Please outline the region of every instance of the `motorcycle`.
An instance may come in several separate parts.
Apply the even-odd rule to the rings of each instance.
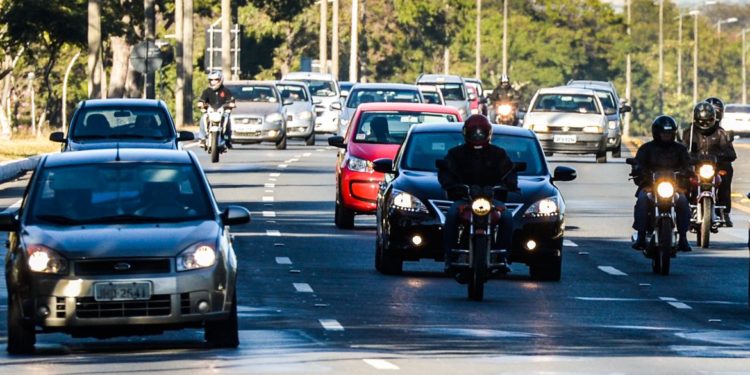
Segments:
[[[721,173],[717,173],[717,166],[715,158],[710,157],[706,155],[702,155],[696,163],[696,177],[691,180],[691,186],[693,189],[693,199],[691,199],[691,219],[690,230],[697,233],[697,244],[703,248],[709,248],[710,242],[710,233],[718,233],[718,228],[724,225],[724,213],[725,206],[716,206],[716,200],[718,188],[721,183]]]
[[[649,224],[646,231],[646,249],[642,251],[646,257],[652,259],[652,272],[663,275],[669,275],[671,259],[676,257],[678,232],[677,233],[675,204],[678,173],[674,172],[654,172],[652,176],[653,185],[647,194],[653,208],[649,216]],[[627,158],[626,163],[632,166],[637,166],[637,161],[633,158]],[[636,233],[631,240],[636,241]]]
[[[504,186],[486,187],[460,185],[466,192],[469,203],[459,207],[458,236],[457,248],[451,248],[451,260],[450,265],[456,272],[456,278],[459,282],[468,284],[468,297],[473,300],[479,301],[483,300],[484,292],[484,284],[495,274],[507,273],[508,269],[507,260],[507,249],[496,249],[497,245],[502,243],[502,236],[510,236],[512,233],[501,233],[501,217],[506,208],[504,203],[494,201],[495,193],[499,191],[507,191]]]
[[[495,123],[514,126],[518,126],[517,106],[513,103],[505,101],[500,101],[502,102],[495,103]]]
[[[227,145],[225,137],[225,130],[231,111],[234,107],[233,102],[217,109],[213,109],[211,106],[201,108],[201,112],[206,114],[206,121],[207,139],[204,145],[204,149],[210,154],[212,163],[217,163],[219,160],[219,155],[227,151]]]

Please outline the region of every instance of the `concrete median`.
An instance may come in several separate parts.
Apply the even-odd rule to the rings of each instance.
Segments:
[[[10,181],[26,172],[35,168],[40,160],[41,156],[35,156],[28,158],[8,161],[0,163],[0,183],[4,183]]]

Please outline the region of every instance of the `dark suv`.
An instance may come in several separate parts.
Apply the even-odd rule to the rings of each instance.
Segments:
[[[195,135],[191,132],[177,132],[172,118],[164,102],[160,100],[138,99],[95,99],[80,102],[72,118],[66,135],[62,132],[55,132],[50,135],[50,140],[63,143],[62,151],[76,151],[92,149],[115,148],[139,148],[180,149],[179,142],[193,140]]]

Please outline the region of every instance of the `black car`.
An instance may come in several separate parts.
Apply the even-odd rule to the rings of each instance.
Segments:
[[[79,102],[66,133],[56,132],[50,134],[50,141],[63,143],[62,151],[75,151],[108,148],[137,148],[180,149],[179,142],[192,140],[195,138],[192,132],[183,131],[177,132],[173,120],[165,103],[161,100],[139,99],[96,99]]]
[[[42,158],[33,175],[18,211],[0,213],[0,230],[9,232],[5,262],[5,273],[8,292],[8,352],[15,354],[33,352],[37,332],[65,332],[77,337],[87,336],[100,338],[160,333],[165,330],[189,327],[205,328],[205,341],[217,347],[234,347],[238,345],[236,290],[237,262],[227,226],[247,223],[250,219],[249,212],[241,207],[230,207],[220,211],[196,156],[192,152],[148,149],[104,149],[46,155]]]
[[[400,273],[403,261],[414,261],[422,259],[443,260],[443,227],[446,214],[452,203],[438,182],[436,160],[444,158],[449,149],[463,143],[462,124],[423,124],[412,127],[394,162],[382,159],[374,161],[376,169],[391,171],[380,191],[377,202],[376,269],[384,273]],[[532,131],[515,127],[494,125],[492,143],[505,149],[513,161],[526,163],[526,169],[519,173],[519,192],[509,192],[506,207],[512,211],[514,229],[512,247],[508,256],[510,263],[516,262],[528,264],[532,278],[544,280],[560,280],[563,242],[565,205],[562,196],[554,182],[574,180],[576,176],[575,170],[567,167],[557,167],[551,176],[540,144]]]

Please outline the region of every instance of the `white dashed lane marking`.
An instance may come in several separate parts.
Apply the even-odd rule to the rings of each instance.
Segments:
[[[281,235],[280,231],[276,230],[266,230],[266,232],[267,236],[276,237],[280,237]]]
[[[611,275],[620,276],[627,276],[627,274],[611,266],[598,266],[598,268],[602,271]]]
[[[262,199],[263,202],[272,202],[274,201],[274,197],[270,196],[263,196]]]
[[[363,361],[374,368],[378,370],[399,370],[399,367],[385,360],[377,359],[363,359]]]
[[[313,290],[309,284],[305,283],[293,283],[293,285],[297,292],[306,293],[313,293]]]
[[[311,156],[311,153],[308,152],[303,154],[304,157],[308,157]]]
[[[262,216],[265,217],[276,217],[276,212],[272,211],[262,211]]]
[[[269,176],[272,177],[278,177],[282,174],[278,173],[270,173]]]
[[[289,162],[296,162],[300,160],[298,158],[294,158],[289,160],[291,161]]]
[[[659,299],[665,302],[678,309],[691,309],[693,308],[684,303],[680,302],[675,298],[669,297],[659,297]]]
[[[344,327],[336,320],[332,319],[319,319],[319,321],[323,328],[330,331],[344,331]]]
[[[279,163],[278,168],[286,168],[289,166],[286,164],[280,164]]]
[[[269,188],[274,188],[275,186],[275,184],[273,183],[266,183],[265,182],[264,187]]]
[[[291,265],[292,263],[289,257],[276,257],[275,260],[277,264],[284,265]]]
[[[578,247],[578,245],[574,242],[570,240],[564,240],[563,243],[564,246],[573,247]]]

